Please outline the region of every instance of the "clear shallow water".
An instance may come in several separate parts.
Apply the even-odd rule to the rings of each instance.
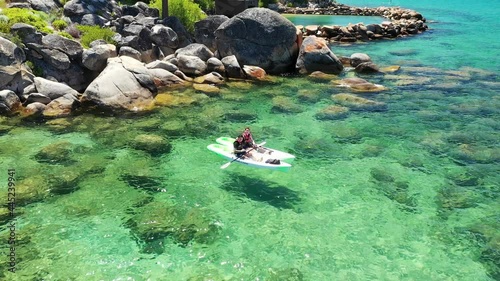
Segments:
[[[144,116],[101,117],[87,114],[43,124],[34,124],[0,117],[0,181],[7,183],[6,170],[15,167],[18,184],[17,233],[19,241],[17,273],[8,273],[2,259],[2,279],[19,280],[252,280],[283,280],[294,277],[312,280],[498,280],[499,240],[500,110],[498,65],[488,48],[477,49],[478,41],[488,41],[493,48],[499,42],[487,34],[480,38],[470,31],[494,25],[485,15],[491,13],[491,2],[470,10],[455,4],[405,3],[401,1],[394,4],[415,9],[434,21],[431,32],[407,39],[366,44],[331,46],[338,56],[364,51],[380,66],[398,64],[403,68],[394,75],[362,76],[367,80],[389,87],[388,91],[362,96],[388,104],[384,112],[351,111],[346,118],[337,120],[317,120],[314,114],[333,103],[329,95],[349,91],[333,87],[330,83],[295,77],[283,77],[268,85],[227,85],[221,97],[206,98],[190,91],[173,94],[197,100],[192,106],[164,107]],[[224,170],[218,168],[226,162],[204,148],[221,135],[234,135],[249,124],[258,140],[266,140],[268,145],[298,155],[291,172],[285,173],[254,169],[235,164]],[[167,144],[144,146],[138,135],[164,136],[173,147],[169,153],[163,150]],[[299,112],[287,114],[273,111],[277,96],[287,98]],[[459,22],[474,17],[482,19],[464,26]],[[3,224],[1,235],[4,242],[8,231]],[[9,253],[6,245],[2,244],[2,257]],[[459,26],[467,31],[453,32]],[[354,76],[346,72],[341,78]]]

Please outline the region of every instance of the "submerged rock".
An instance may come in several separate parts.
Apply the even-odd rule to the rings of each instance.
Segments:
[[[320,120],[332,120],[341,119],[346,117],[349,111],[349,108],[341,106],[331,105],[330,105],[315,114],[315,117]]]
[[[356,92],[378,92],[383,91],[388,89],[382,85],[376,84],[367,81],[367,80],[360,78],[354,77],[352,78],[346,78],[339,81],[332,81],[332,83],[337,85],[340,87],[346,87],[351,89]]]
[[[144,134],[135,137],[131,145],[136,149],[145,151],[154,156],[155,156],[171,152],[172,147],[171,144],[165,139],[162,136],[149,134],[150,135]]]
[[[271,110],[274,112],[285,113],[299,113],[303,111],[302,107],[298,104],[295,103],[291,98],[282,96],[277,96],[272,99],[272,102],[273,106]]]
[[[71,155],[72,149],[72,144],[67,141],[60,141],[43,147],[35,156],[36,160],[41,163],[60,164],[67,164],[73,162]]]
[[[268,271],[269,273],[269,280],[272,281],[303,281],[304,277],[302,273],[299,269],[295,268],[275,269],[270,268]]]
[[[216,239],[218,235],[219,229],[213,222],[211,217],[207,211],[197,208],[193,208],[186,214],[180,223],[179,228],[175,231],[174,236],[177,242],[181,243],[182,245],[186,245],[192,241],[204,244],[208,244],[212,242]]]
[[[344,106],[348,107],[352,110],[363,111],[361,110],[374,111],[383,111],[387,110],[387,105],[384,103],[375,101],[349,94],[342,93],[340,94],[335,94],[331,96],[332,100]]]

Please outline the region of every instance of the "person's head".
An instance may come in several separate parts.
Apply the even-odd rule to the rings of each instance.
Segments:
[[[244,134],[250,134],[250,128],[248,127],[247,126],[244,130]]]
[[[238,142],[244,141],[243,140],[243,136],[242,135],[238,135],[236,139]]]

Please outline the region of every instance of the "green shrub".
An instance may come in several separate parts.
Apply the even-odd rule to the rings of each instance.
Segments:
[[[33,26],[39,31],[45,33],[53,33],[52,29],[48,26],[47,22],[48,14],[38,11],[31,10],[27,9],[13,8],[7,8],[2,10],[1,14],[5,15],[8,19],[7,25],[3,24],[1,28],[2,32],[6,33],[10,32],[10,27],[16,23],[25,23]],[[7,32],[3,31],[8,28]]]
[[[52,22],[52,25],[55,29],[60,31],[64,29],[68,26],[67,22],[61,19],[57,19]]]
[[[26,66],[27,66],[32,70],[33,70],[35,66],[34,67],[34,63],[28,60],[25,62]]]
[[[199,21],[207,17],[207,15],[201,10],[199,5],[195,3],[191,0],[168,0],[169,7],[168,5],[169,16],[173,16],[177,17],[190,33],[194,32],[194,24]],[[153,7],[159,9],[161,15],[162,9],[161,5],[162,1],[161,0],[150,0],[150,7]]]
[[[25,63],[31,70],[34,75],[38,77],[44,76],[43,75],[43,69],[41,67],[37,66],[31,61],[27,60]]]
[[[77,29],[82,33],[80,42],[85,48],[89,48],[91,42],[96,41],[94,40],[102,39],[111,44],[116,44],[116,42],[112,39],[115,34],[116,33],[107,28],[102,28],[98,26],[76,25]]]

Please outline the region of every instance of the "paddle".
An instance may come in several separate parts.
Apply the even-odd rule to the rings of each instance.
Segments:
[[[231,164],[235,161],[239,159],[243,156],[244,156],[244,154],[240,156],[223,165],[219,168],[224,169],[225,169]],[[262,146],[266,144],[265,140],[264,142],[261,143],[256,146],[258,147]],[[247,153],[254,149],[253,147],[251,148],[247,151]]]

